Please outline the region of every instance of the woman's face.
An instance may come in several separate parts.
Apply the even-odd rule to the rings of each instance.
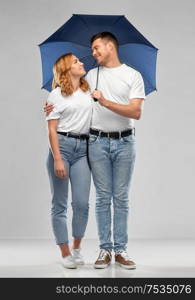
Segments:
[[[73,54],[73,61],[71,66],[70,73],[73,76],[79,76],[81,77],[86,74],[86,72],[84,68],[84,64],[75,56]]]

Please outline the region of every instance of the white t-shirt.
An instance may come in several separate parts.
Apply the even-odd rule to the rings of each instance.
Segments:
[[[110,68],[100,66],[99,71],[99,75],[98,88],[103,94],[106,99],[117,103],[126,105],[130,103],[129,100],[135,98],[145,98],[144,83],[141,74],[137,71],[130,67],[125,64],[119,65],[121,66]],[[91,128],[101,130],[106,132],[119,131],[134,127],[134,120],[130,118],[124,117],[102,106],[97,102],[93,102],[93,111]],[[92,91],[94,91],[96,87],[97,71],[97,67],[88,72],[85,78],[88,82]]]
[[[56,87],[58,88],[53,89],[49,95],[47,102],[54,105],[54,109],[46,118],[46,120],[59,119],[57,131],[66,132],[78,133],[83,134],[88,134],[91,123],[92,109],[92,101],[91,95],[89,91],[85,92],[79,89],[71,95],[66,97],[62,96],[60,87]]]

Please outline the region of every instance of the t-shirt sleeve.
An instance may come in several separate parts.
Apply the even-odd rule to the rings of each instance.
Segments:
[[[129,99],[138,98],[146,98],[145,94],[144,83],[143,79],[140,73],[138,72],[136,72],[134,76],[134,77],[131,88],[129,96]]]
[[[54,108],[52,112],[51,111],[47,117],[46,115],[46,121],[53,119],[59,119],[60,117],[60,113],[59,108],[57,104],[57,97],[56,92],[54,89],[49,95],[47,100],[48,104],[53,104],[54,106]]]

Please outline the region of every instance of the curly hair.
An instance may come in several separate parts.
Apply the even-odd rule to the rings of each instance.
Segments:
[[[53,73],[54,75],[52,84],[52,88],[60,87],[62,92],[65,96],[69,96],[69,95],[73,94],[74,90],[69,72],[71,68],[71,66],[73,62],[73,55],[71,52],[60,57],[55,63],[53,67]],[[87,82],[84,78],[80,78],[80,88],[85,92],[89,90],[89,85]]]

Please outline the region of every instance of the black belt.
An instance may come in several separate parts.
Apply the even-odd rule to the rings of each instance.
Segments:
[[[119,139],[119,138],[131,135],[134,133],[135,136],[135,128],[132,129],[129,129],[124,131],[118,132],[105,132],[98,130],[90,129],[90,134],[91,134],[102,137],[106,137],[110,138]]]
[[[87,139],[90,137],[88,135],[84,134],[75,134],[68,132],[57,132],[57,133],[65,136],[74,138],[79,139]]]

